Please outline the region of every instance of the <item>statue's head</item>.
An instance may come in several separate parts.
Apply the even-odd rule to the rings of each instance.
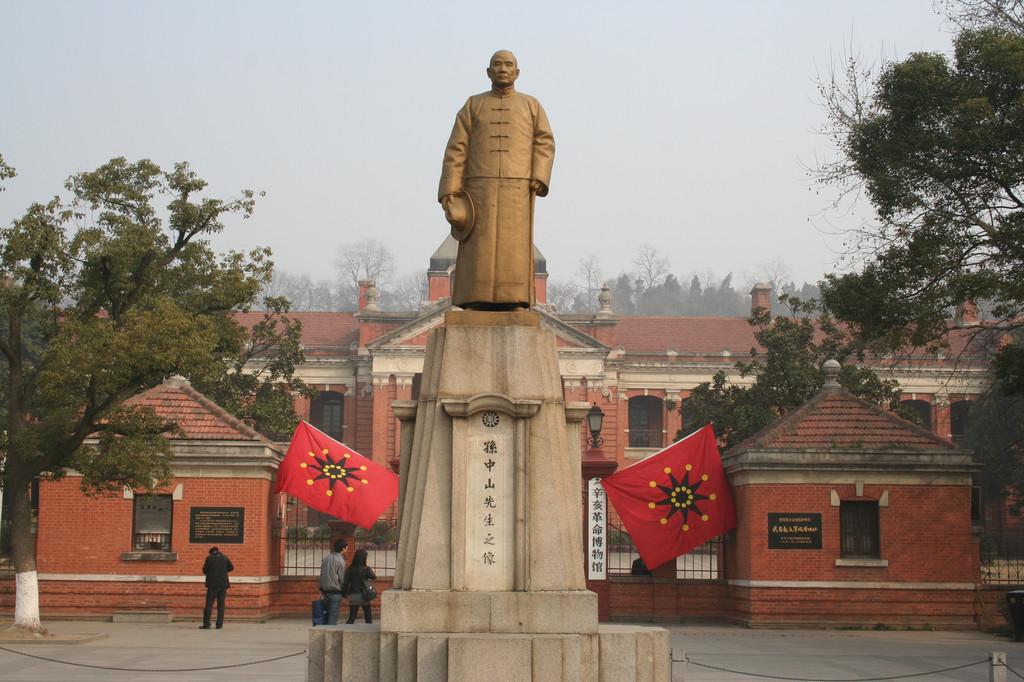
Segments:
[[[500,87],[507,87],[512,85],[518,77],[520,72],[518,66],[517,60],[514,54],[507,50],[499,50],[492,56],[486,72],[493,85]]]

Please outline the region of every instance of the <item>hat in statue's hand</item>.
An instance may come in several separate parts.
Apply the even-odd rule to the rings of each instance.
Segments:
[[[475,212],[473,203],[469,195],[464,190],[451,194],[445,211],[445,215],[451,227],[451,234],[458,241],[463,241],[470,235],[475,223]]]

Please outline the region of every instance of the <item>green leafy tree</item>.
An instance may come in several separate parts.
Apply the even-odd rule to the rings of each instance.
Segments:
[[[1024,506],[1024,416],[1024,378],[1017,371],[1015,366],[1006,371],[997,371],[997,379],[978,399],[970,403],[969,417],[963,445],[974,453],[974,459],[984,466],[976,477],[976,482],[982,486],[982,500],[1003,500],[1009,497],[1014,500],[1014,508],[1018,513]],[[1019,330],[1012,333],[1014,350],[1024,348],[1024,333]],[[997,362],[1006,357],[1001,355]]]
[[[987,318],[975,328],[973,347],[990,351],[994,384],[973,406],[965,444],[986,467],[979,476],[987,500],[1024,489],[1019,426],[1024,392],[1024,172],[1024,3],[1020,0],[944,0],[938,5],[959,28],[951,58],[941,54],[919,53],[886,66],[875,80],[854,61],[850,61],[843,80],[826,83],[822,90],[839,156],[835,163],[819,170],[819,179],[849,192],[862,191],[878,213],[878,226],[860,231],[853,243],[866,255],[862,271],[827,278],[822,287],[823,304],[878,352],[893,351],[910,346],[942,346],[959,323],[947,321],[952,308],[964,302],[976,302]]]
[[[984,466],[975,479],[982,486],[982,500],[1002,500],[1010,496],[1014,501],[1014,508],[1018,513],[1024,505],[1024,450],[1024,395],[1006,392],[998,383],[977,400],[971,402],[970,415],[971,422],[962,444],[973,452],[975,460]]]
[[[823,304],[838,318],[852,324],[856,335],[879,351],[945,344],[951,309],[967,300],[979,303],[990,318],[986,327],[1010,331],[1024,324],[1024,31],[1013,19],[1024,16],[1020,2],[981,0],[947,4],[952,17],[965,27],[955,38],[953,56],[921,52],[885,66],[875,81],[853,61],[843,81],[826,83],[822,90],[840,155],[836,162],[820,170],[819,179],[848,191],[863,191],[877,212],[878,224],[856,232],[853,244],[865,259],[862,271],[827,277],[822,287]],[[995,367],[1000,376],[1024,375],[1024,354],[1016,342],[1001,349]]]
[[[270,359],[269,327],[248,336],[232,315],[251,306],[272,273],[268,249],[217,255],[206,240],[223,229],[226,216],[249,217],[256,197],[249,189],[230,201],[201,196],[207,184],[183,162],[166,172],[147,159],[133,163],[119,157],[95,170],[70,177],[66,185],[71,200],[34,204],[0,234],[0,352],[6,384],[0,405],[6,436],[2,484],[10,501],[12,550],[17,579],[16,626],[39,628],[38,592],[29,493],[30,482],[37,477],[59,477],[68,466],[83,474],[83,488],[90,492],[150,488],[169,478],[170,450],[165,434],[173,433],[176,425],[162,422],[151,410],[124,404],[127,399],[177,373],[191,377],[231,408],[275,432],[283,426],[283,399],[274,393],[273,408],[263,408],[266,387],[239,369],[252,357],[264,357],[266,376],[288,381],[290,364],[300,359],[293,340],[298,330],[285,322],[283,366]],[[10,177],[12,170],[0,163],[0,174]],[[160,210],[154,205],[159,197],[167,202]]]
[[[755,337],[761,348],[751,348],[751,359],[735,364],[741,378],[754,378],[751,385],[730,384],[724,371],[718,371],[712,381],[696,386],[682,408],[692,424],[714,423],[716,432],[728,445],[734,445],[799,407],[812,397],[825,383],[820,367],[827,359],[835,359],[844,364],[837,380],[855,395],[898,411],[904,418],[917,419],[900,408],[898,384],[895,380],[881,378],[874,371],[847,361],[857,359],[858,345],[845,328],[836,324],[830,315],[820,310],[815,300],[805,301],[783,295],[780,300],[789,310],[787,315],[774,316],[764,308],[756,310],[750,320]]]
[[[226,333],[235,337],[221,354],[219,363],[198,368],[191,376],[193,386],[221,406],[275,440],[287,440],[296,425],[297,418],[294,412],[294,399],[296,395],[312,398],[315,392],[295,375],[296,368],[305,358],[301,343],[302,323],[288,316],[290,302],[281,296],[263,299],[265,311],[260,319],[249,329],[229,324]]]

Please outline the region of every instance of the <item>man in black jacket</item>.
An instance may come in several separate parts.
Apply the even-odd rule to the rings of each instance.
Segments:
[[[229,558],[220,552],[218,547],[212,547],[202,569],[205,576],[205,584],[207,588],[206,598],[201,629],[210,629],[211,614],[213,602],[216,598],[218,607],[216,629],[223,628],[226,592],[229,587],[228,573],[235,569]]]

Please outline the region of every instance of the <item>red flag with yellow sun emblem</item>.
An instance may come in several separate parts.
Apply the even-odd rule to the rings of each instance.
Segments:
[[[608,498],[614,506],[645,564],[652,569],[685,553],[736,526],[735,507],[730,487],[723,470],[714,432],[710,424],[661,451],[602,480]]]
[[[285,457],[278,469],[276,492],[286,492],[306,503],[309,507],[368,529],[397,497],[399,492],[398,477],[392,472],[366,458],[302,420],[297,427]]]

